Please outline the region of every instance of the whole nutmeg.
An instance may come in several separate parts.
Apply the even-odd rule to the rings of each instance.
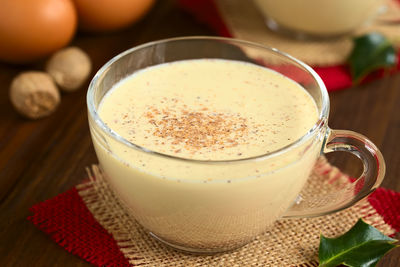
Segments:
[[[60,101],[60,94],[53,80],[50,75],[44,72],[34,71],[27,71],[29,72],[24,72],[15,77],[10,86],[10,99],[13,105],[20,114],[26,117],[33,119],[44,117],[52,113],[58,105]]]
[[[77,47],[67,47],[69,48],[62,49],[57,52],[53,54],[46,64],[46,70],[53,78],[56,83],[62,90],[67,91],[73,91],[79,88],[85,82],[89,75],[91,71],[91,62],[89,57],[84,51]]]

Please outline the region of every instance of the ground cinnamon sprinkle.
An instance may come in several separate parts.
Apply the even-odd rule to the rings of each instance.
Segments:
[[[238,146],[240,141],[245,142],[245,137],[248,132],[247,119],[242,117],[238,114],[233,114],[211,111],[207,108],[202,108],[199,110],[189,110],[185,104],[182,108],[176,109],[165,109],[160,110],[155,107],[150,107],[145,116],[154,127],[153,135],[170,141],[172,145],[182,145],[187,150],[194,152],[203,148],[211,148],[213,151]],[[181,149],[177,149],[173,152],[177,153],[181,152]]]

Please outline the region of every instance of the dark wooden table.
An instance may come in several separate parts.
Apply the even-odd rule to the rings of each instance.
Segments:
[[[87,84],[79,91],[62,95],[62,101],[56,112],[47,118],[35,121],[26,120],[16,113],[9,102],[8,91],[10,82],[17,73],[24,70],[43,68],[40,62],[30,66],[16,66],[0,63],[0,222],[0,266],[89,266],[86,262],[68,253],[26,220],[31,206],[54,196],[71,188],[85,177],[85,167],[93,163],[97,162],[89,134],[85,99]],[[353,130],[368,136],[381,150],[387,162],[387,174],[382,186],[396,191],[400,191],[400,109],[400,74],[368,84],[329,94],[331,98],[331,106],[330,127]],[[94,65],[93,73],[113,56],[131,47],[149,41],[176,36],[199,35],[214,35],[212,31],[178,8],[173,1],[160,1],[145,19],[126,30],[111,34],[95,35],[79,33],[71,44],[82,48],[89,53]],[[356,174],[360,171],[359,164],[352,158],[343,154],[343,157],[330,157],[333,163],[338,165],[351,174]],[[379,266],[400,266],[400,250],[399,247],[384,257]]]

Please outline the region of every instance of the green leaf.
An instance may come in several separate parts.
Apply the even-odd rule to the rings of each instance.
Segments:
[[[378,33],[370,33],[356,38],[353,40],[354,46],[352,51],[348,59],[349,64],[353,82],[358,83],[368,74],[373,71],[382,68],[390,68],[395,66],[397,62],[397,55],[395,49],[388,39],[387,39],[382,35]]]
[[[394,243],[398,241],[386,236],[370,225],[359,219],[358,221],[348,232],[341,236],[336,238],[327,238],[322,235],[321,234],[319,250],[319,267],[333,267],[341,264],[353,267],[368,267],[375,266],[383,255],[396,246]]]

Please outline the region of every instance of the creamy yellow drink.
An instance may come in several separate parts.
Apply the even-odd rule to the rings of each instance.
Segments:
[[[304,184],[319,153],[322,137],[313,136],[286,149],[282,149],[305,135],[318,121],[318,109],[312,97],[297,83],[272,70],[249,63],[218,59],[199,59],[173,62],[146,68],[127,77],[114,86],[104,97],[98,108],[99,116],[113,132],[133,144],[129,146],[107,136],[100,137],[92,128],[93,142],[101,165],[107,174],[109,183],[140,224],[157,236],[170,243],[191,248],[230,248],[249,240],[256,234],[261,233],[293,203]],[[272,155],[262,156],[278,150],[283,150]]]
[[[322,36],[327,35],[336,35],[350,32],[359,27],[364,23],[378,14],[379,9],[383,7],[384,0],[278,0],[254,0],[260,9],[267,17],[272,19],[277,22],[280,26],[293,30]]]

